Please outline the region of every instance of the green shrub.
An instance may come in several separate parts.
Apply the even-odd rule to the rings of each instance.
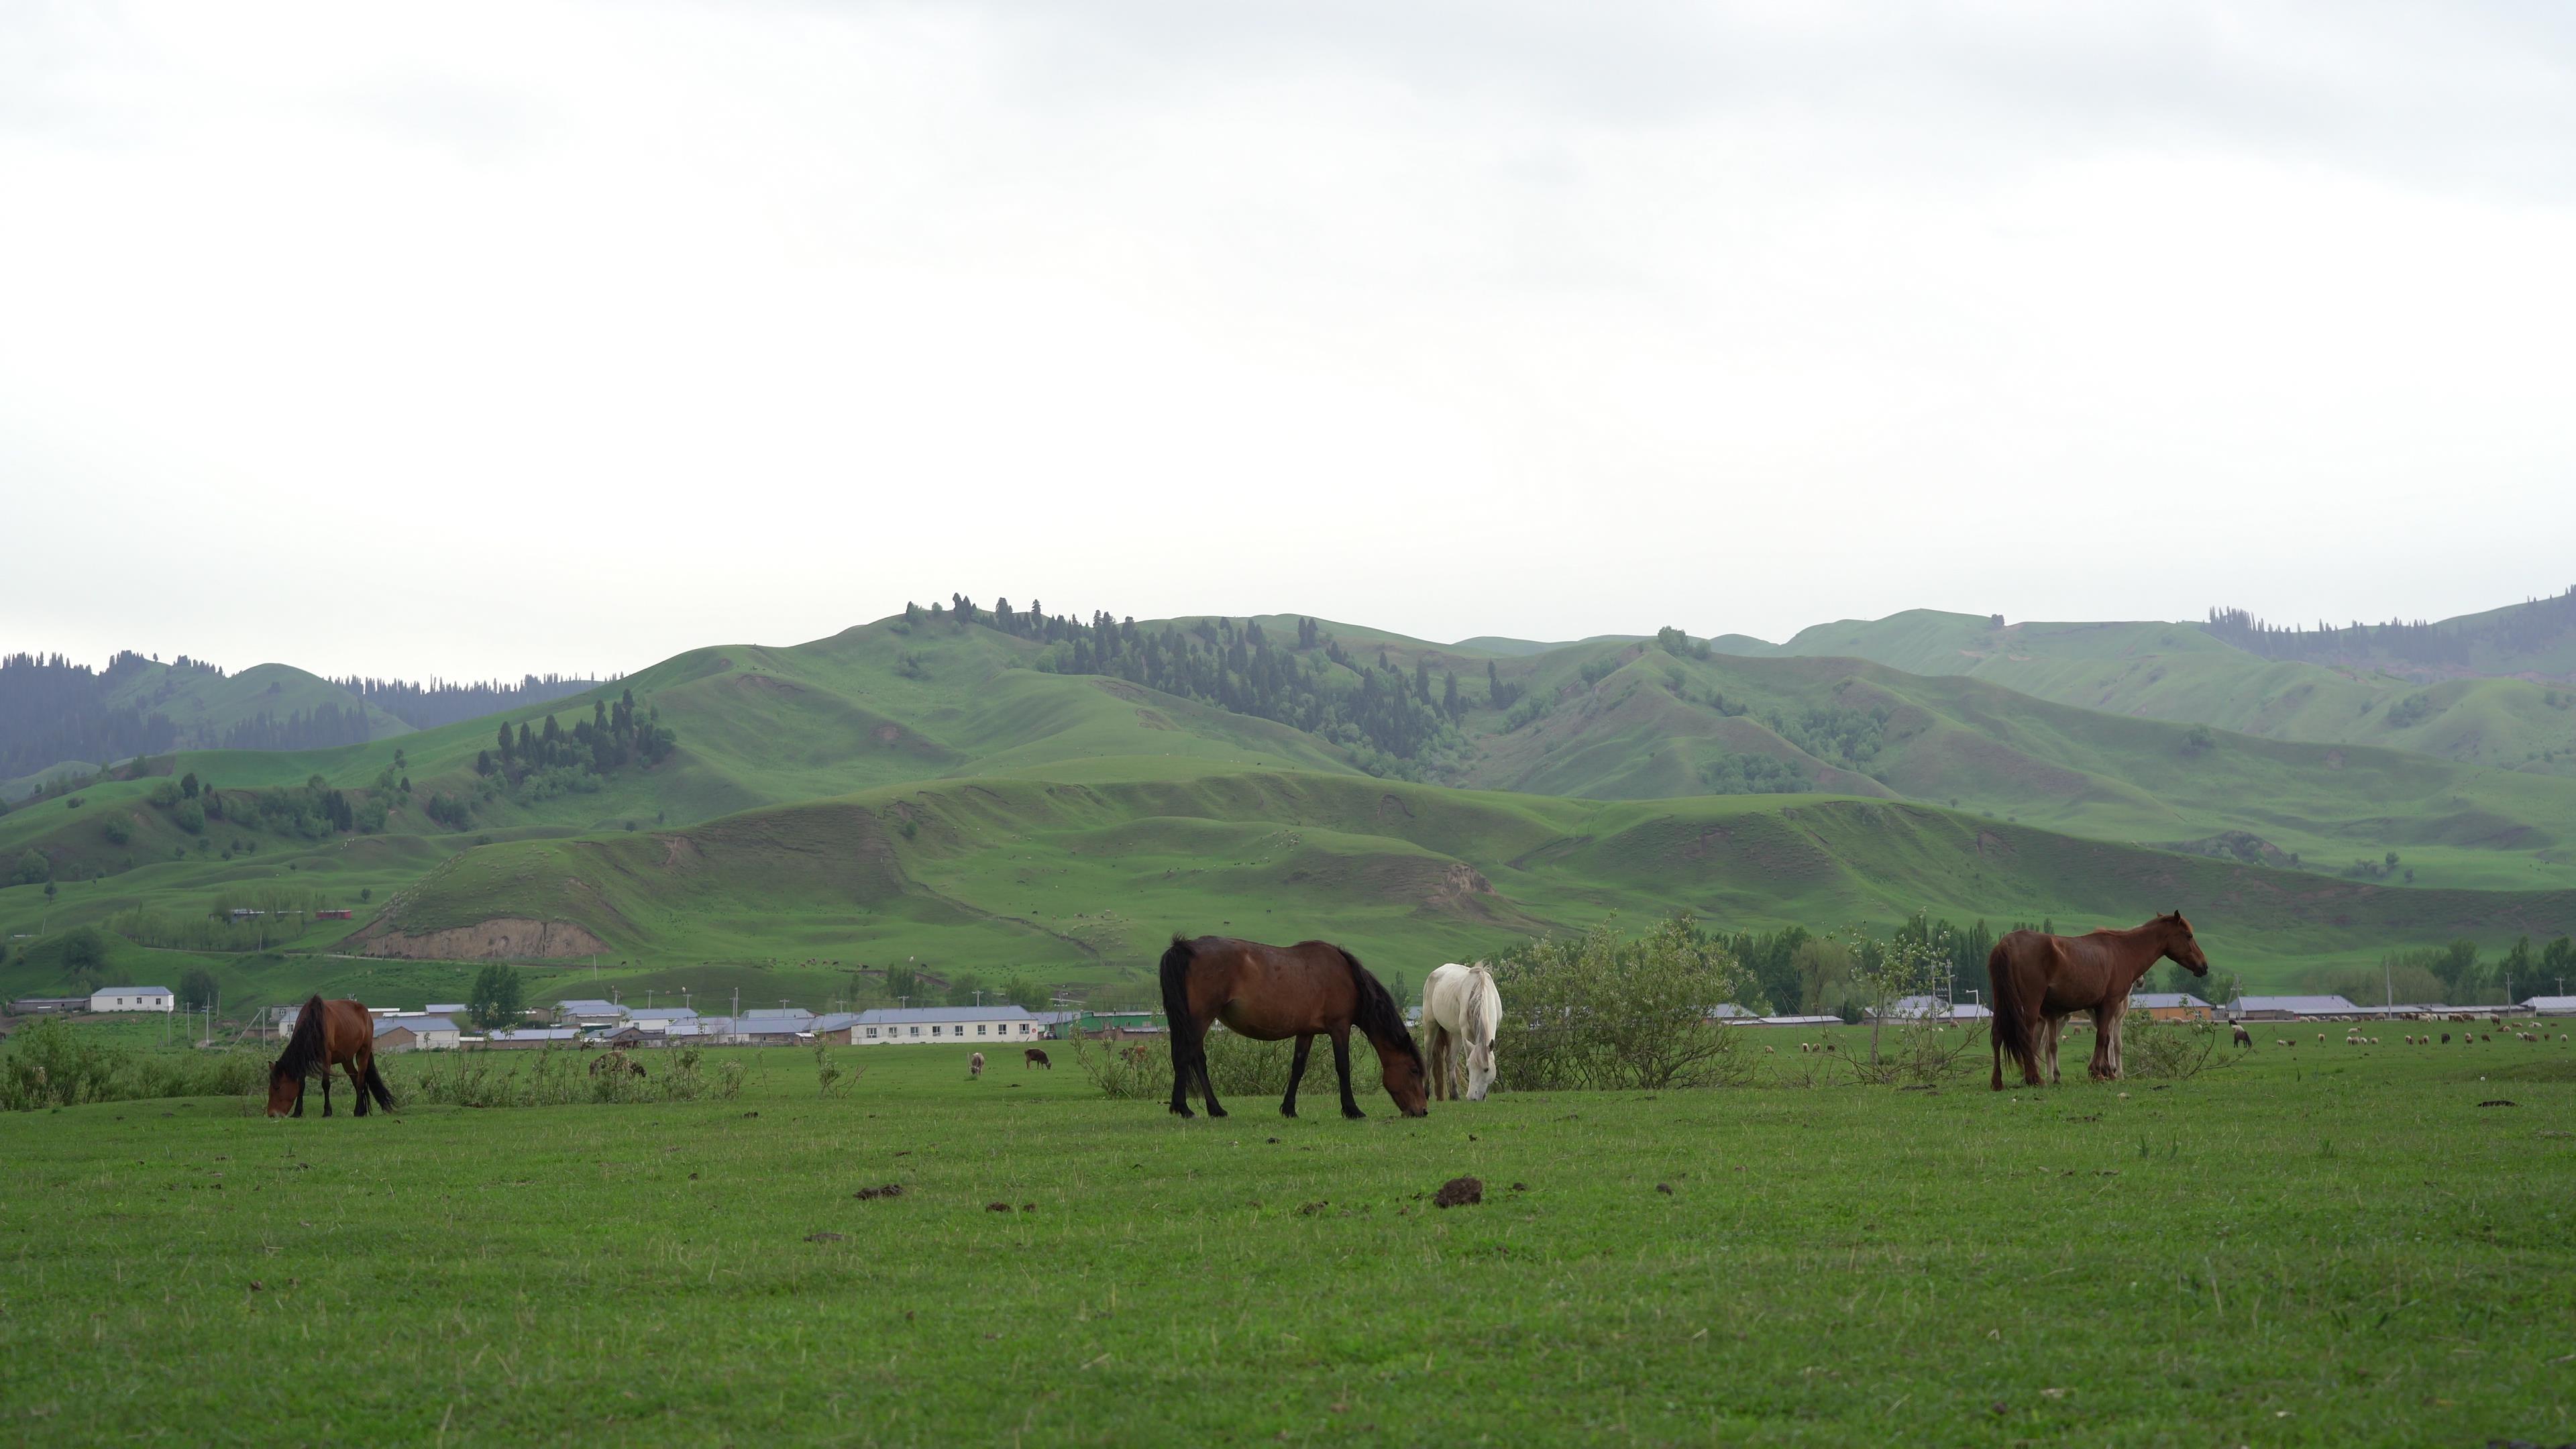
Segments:
[[[1493,967],[1505,1010],[1496,1046],[1499,1081],[1509,1090],[1644,1089],[1733,1083],[1747,1074],[1736,1058],[1736,1035],[1711,1021],[1710,1009],[1748,994],[1751,984],[1731,954],[1683,912],[1636,938],[1621,937],[1608,923],[1577,939],[1547,938],[1528,942],[1496,959]]]

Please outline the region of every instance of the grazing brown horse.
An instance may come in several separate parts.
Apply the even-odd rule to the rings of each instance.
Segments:
[[[2127,930],[2097,930],[2076,938],[2020,930],[2006,934],[1991,950],[1988,965],[1992,995],[1992,1090],[2004,1089],[2003,1060],[2009,1051],[2031,1087],[2058,1080],[2057,1041],[2064,1018],[2080,1010],[2090,1013],[2097,1034],[2089,1071],[2098,1080],[2117,1080],[2121,1073],[2120,1030],[2131,989],[2161,959],[2169,959],[2203,977],[2210,967],[2183,915],[2178,910]]]
[[[344,1066],[357,1093],[356,1116],[368,1115],[370,1098],[390,1111],[395,1104],[373,1061],[373,1021],[363,1003],[346,999],[326,1001],[315,994],[304,1004],[283,1052],[271,1068],[267,1116],[302,1115],[308,1077],[320,1075],[325,1099],[323,1117],[330,1116],[331,1068]]]
[[[1169,1026],[1175,1080],[1169,1110],[1186,1118],[1193,1115],[1186,1098],[1194,1079],[1212,1118],[1227,1115],[1215,1097],[1206,1062],[1203,1036],[1212,1020],[1247,1038],[1267,1041],[1297,1038],[1282,1114],[1291,1117],[1314,1037],[1321,1032],[1331,1035],[1345,1118],[1363,1118],[1351,1088],[1349,1034],[1355,1025],[1377,1049],[1386,1090],[1404,1116],[1427,1114],[1428,1077],[1421,1055],[1389,991],[1346,950],[1317,940],[1282,948],[1225,937],[1176,937],[1160,961],[1160,982]]]
[[[1051,1062],[1045,1050],[1034,1047],[1024,1048],[1024,1070],[1034,1066],[1041,1066],[1051,1070]]]

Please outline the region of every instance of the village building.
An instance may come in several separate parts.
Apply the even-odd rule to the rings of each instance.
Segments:
[[[75,1012],[87,1011],[89,998],[85,996],[71,997],[29,997],[10,1000],[5,1010],[11,1015]]]
[[[2361,1009],[2341,995],[2282,995],[2278,996],[2242,996],[2225,1007],[2225,1013],[2230,1019],[2241,1021],[2281,1021],[2355,1016],[2361,1014]]]
[[[453,1050],[461,1047],[461,1033],[454,1020],[447,1016],[422,1013],[405,1013],[377,1018],[374,1024],[374,1049],[379,1052],[396,1052],[416,1050]]]
[[[493,1031],[479,1040],[486,1049],[536,1049],[548,1047],[571,1047],[577,1045],[582,1034],[579,1029],[570,1027],[528,1027]]]
[[[2207,1022],[2213,1019],[2214,1008],[2206,1001],[2190,993],[2133,993],[2129,999],[2130,1009],[2143,1012],[2149,1020],[2177,1022]]]
[[[175,1010],[175,995],[169,988],[158,986],[110,986],[101,988],[91,994],[87,1010],[94,1012],[118,1012],[141,1011],[171,1012]]]
[[[562,1027],[613,1027],[627,1019],[627,1009],[615,1002],[592,999],[574,999],[557,1003],[553,1012],[555,1024]]]
[[[852,1045],[906,1044],[985,1045],[1003,1041],[1032,1042],[1041,1038],[1036,1017],[1024,1008],[1015,1005],[879,1009],[858,1013],[850,1026]]]
[[[2534,996],[2519,1004],[2523,1011],[2540,1016],[2576,1016],[2576,996],[2560,995]]]

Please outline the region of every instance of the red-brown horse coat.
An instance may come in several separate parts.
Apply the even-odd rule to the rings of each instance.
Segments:
[[[2008,933],[1992,948],[1988,965],[1992,995],[1993,1090],[2003,1090],[2003,1060],[2009,1052],[2031,1087],[2058,1080],[2057,1043],[2063,1020],[2076,1011],[2090,1012],[2097,1032],[2089,1072],[2098,1080],[2116,1080],[2121,1074],[2120,1034],[2130,992],[2159,959],[2169,959],[2205,977],[2209,965],[2187,922],[2178,910],[2127,930],[2097,930],[2076,938],[2023,930]]]
[[[1203,937],[1187,941],[1176,936],[1159,965],[1175,1078],[1170,1110],[1191,1117],[1186,1095],[1195,1083],[1213,1117],[1225,1116],[1207,1074],[1203,1035],[1212,1020],[1252,1040],[1297,1039],[1289,1083],[1280,1111],[1290,1117],[1315,1035],[1332,1037],[1344,1116],[1362,1117],[1351,1088],[1348,1042],[1352,1027],[1358,1027],[1379,1053],[1385,1089],[1405,1116],[1427,1113],[1428,1080],[1422,1056],[1388,990],[1346,950],[1318,940],[1281,948],[1232,938]]]
[[[318,1072],[322,1080],[325,1102],[322,1116],[330,1116],[331,1067],[344,1066],[358,1095],[355,1115],[368,1115],[370,1098],[390,1111],[395,1104],[373,1061],[374,1022],[363,1003],[348,999],[326,1001],[316,994],[304,1004],[284,1050],[271,1068],[268,1116],[302,1116],[307,1079]]]

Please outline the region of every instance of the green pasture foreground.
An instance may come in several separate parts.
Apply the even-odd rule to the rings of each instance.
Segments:
[[[2559,1044],[2277,1048],[2182,1084],[1922,1092],[1786,1083],[1817,1064],[1774,1031],[1766,1087],[1644,1094],[1515,1094],[1403,1121],[1373,1094],[1364,1123],[1333,1116],[1325,1062],[1297,1122],[1250,1098],[1217,1122],[1096,1096],[1064,1057],[1051,1075],[1004,1060],[977,1082],[949,1050],[841,1053],[868,1070],[840,1095],[818,1100],[810,1053],[762,1051],[739,1101],[264,1120],[244,1101],[133,1102],[0,1119],[0,1437],[26,1442],[436,1443],[1698,1443],[2469,1444],[2576,1440],[2576,1048]],[[1483,1204],[1435,1210],[1430,1194],[1460,1173],[1483,1178]]]

